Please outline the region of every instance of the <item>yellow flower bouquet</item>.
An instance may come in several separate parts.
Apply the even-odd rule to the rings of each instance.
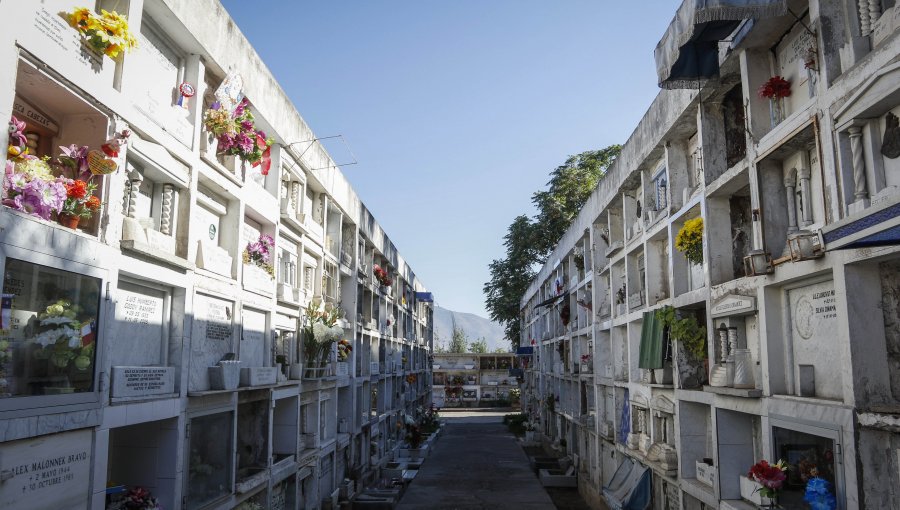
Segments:
[[[703,220],[700,216],[693,219],[687,220],[677,234],[675,240],[675,248],[683,253],[689,262],[700,265],[703,261]]]
[[[121,51],[128,52],[136,46],[137,40],[130,32],[126,17],[114,11],[110,12],[102,9],[99,16],[90,9],[82,7],[76,9],[65,15],[70,25],[80,33],[91,48],[112,58],[117,57]]]

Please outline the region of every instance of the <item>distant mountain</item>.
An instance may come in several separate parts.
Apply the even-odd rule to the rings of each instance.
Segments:
[[[499,324],[488,319],[474,314],[453,311],[435,305],[434,319],[435,339],[435,348],[439,341],[446,346],[452,336],[454,320],[457,327],[462,329],[467,335],[469,343],[482,337],[486,339],[489,352],[501,346],[505,350],[509,350],[509,343],[504,337],[504,330]]]

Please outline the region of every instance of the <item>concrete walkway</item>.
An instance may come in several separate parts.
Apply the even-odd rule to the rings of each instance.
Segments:
[[[527,457],[514,437],[501,422],[504,412],[466,411],[445,411],[440,416],[446,423],[444,434],[439,438],[418,474],[406,491],[398,506],[397,510],[452,509],[485,509],[555,510],[555,506],[530,468]]]

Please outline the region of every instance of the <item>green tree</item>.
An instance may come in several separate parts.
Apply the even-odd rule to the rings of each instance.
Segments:
[[[493,353],[501,354],[504,353],[510,353],[509,349],[505,348],[501,346],[496,346],[492,352]]]
[[[532,202],[539,211],[533,221],[536,226],[533,239],[538,257],[538,262],[542,264],[565,232],[621,150],[621,145],[612,145],[603,149],[585,152],[568,158],[563,165],[559,166],[550,174],[551,178],[547,183],[548,189],[536,192],[532,196]]]
[[[480,354],[484,354],[488,352],[488,345],[486,339],[482,337],[470,343],[469,350],[471,352]]]
[[[462,329],[455,326],[453,328],[452,337],[446,352],[453,353],[464,353],[468,352],[468,337]]]
[[[569,158],[552,172],[546,190],[535,192],[531,199],[538,212],[532,220],[526,215],[517,216],[510,225],[504,238],[505,257],[491,261],[489,265],[490,280],[483,287],[486,308],[492,319],[504,327],[506,337],[514,350],[520,343],[520,301],[535,275],[536,268],[544,262],[618,155],[621,149],[621,145],[612,145],[603,149],[585,152]]]

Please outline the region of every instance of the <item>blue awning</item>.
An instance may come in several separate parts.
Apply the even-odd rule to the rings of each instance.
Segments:
[[[744,19],[772,17],[787,14],[786,0],[685,0],[679,8],[673,20],[654,51],[659,87],[669,89],[696,88],[707,80],[719,76],[719,58],[718,43],[729,36]]]
[[[822,235],[826,251],[881,246],[900,245],[900,201],[873,206],[863,211],[861,215],[853,215],[840,221],[827,226],[822,229]]]
[[[434,302],[433,294],[430,292],[416,292],[415,294],[416,298],[418,301],[427,302]]]
[[[523,347],[518,347],[516,351],[516,355],[519,356],[528,356],[533,355],[533,346],[527,346]]]

